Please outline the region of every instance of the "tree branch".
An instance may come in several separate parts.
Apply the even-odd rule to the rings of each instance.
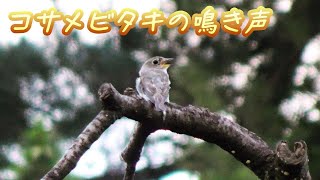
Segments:
[[[262,139],[252,132],[232,121],[215,113],[213,113],[204,108],[198,108],[190,105],[186,107],[182,107],[178,105],[170,103],[166,104],[167,106],[165,121],[163,120],[162,113],[154,110],[153,104],[138,98],[122,95],[110,84],[104,84],[100,89],[101,91],[112,92],[108,97],[100,97],[106,109],[121,109],[123,116],[145,123],[152,122],[153,126],[159,129],[166,129],[180,134],[184,134],[199,138],[211,143],[215,143],[223,149],[227,151],[238,160],[254,172],[260,179],[273,179],[273,177],[281,179],[283,177],[277,176],[277,167],[281,173],[281,168],[278,164],[278,159],[275,152]],[[301,172],[301,167],[293,167],[293,171]],[[301,176],[300,178],[307,179]]]
[[[126,162],[127,166],[126,167],[126,171],[123,179],[126,180],[133,180],[134,178],[136,165],[140,158],[140,155],[142,151],[145,142],[147,138],[150,134],[156,130],[155,126],[154,128],[152,124],[153,123],[138,123],[132,136],[129,143],[121,155],[122,159]],[[135,91],[131,88],[127,88],[124,93],[125,95],[130,96],[135,98],[139,98],[138,97]]]
[[[73,144],[62,158],[58,162],[42,179],[47,180],[53,180],[62,179],[72,171],[81,157],[90,147],[110,125],[114,123],[116,119],[119,119],[120,115],[116,112],[106,111],[102,110],[87,126],[74,142]]]
[[[159,166],[161,167],[147,167],[141,170],[135,172],[135,176],[134,174],[135,179],[142,180],[159,179],[164,175],[179,169],[175,163],[172,163],[174,164]],[[125,173],[121,171],[123,170],[118,169],[120,170],[112,170],[108,172],[108,170],[103,176],[99,177],[93,178],[90,180],[123,180],[124,174]],[[179,170],[183,170],[185,169],[181,169]]]
[[[250,169],[261,179],[288,179],[290,177],[301,179],[311,179],[308,169],[307,158],[307,145],[303,142],[297,142],[293,153],[287,147],[286,143],[281,143],[277,147],[276,152],[272,149],[259,137],[238,124],[220,115],[211,112],[204,108],[198,108],[190,105],[186,107],[182,107],[172,103],[167,103],[166,115],[164,120],[162,113],[154,110],[153,104],[135,96],[122,95],[110,84],[103,84],[99,90],[100,100],[102,101],[104,110],[141,122],[127,148],[123,154],[123,159],[127,162],[128,166],[127,171],[128,177],[133,177],[132,175],[135,169],[135,165],[139,158],[142,147],[150,131],[146,131],[142,126],[147,125],[151,127],[152,132],[159,129],[166,129],[180,134],[184,134],[202,139],[210,143],[214,143],[224,149]],[[58,171],[62,168],[53,168]]]
[[[142,150],[145,142],[147,138],[155,129],[151,128],[153,127],[145,124],[139,123],[138,124],[132,137],[128,145],[125,150],[121,153],[122,158],[126,163],[127,164],[126,171],[124,178],[124,180],[133,180],[135,171],[136,163],[139,161]]]
[[[276,150],[277,157],[275,170],[276,168],[276,177],[279,177],[279,179],[291,180],[292,179],[311,179],[311,178],[308,167],[308,161],[309,161],[307,153],[307,146],[305,142],[303,141],[296,142],[294,145],[294,151],[292,152],[289,148],[287,142],[283,141],[277,145]]]

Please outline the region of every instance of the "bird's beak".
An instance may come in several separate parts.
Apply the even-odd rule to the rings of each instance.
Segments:
[[[174,58],[164,58],[161,62],[161,64],[160,62],[161,67],[166,69],[169,68],[172,63],[173,59]]]

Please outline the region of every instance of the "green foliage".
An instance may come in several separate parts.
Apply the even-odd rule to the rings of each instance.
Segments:
[[[212,110],[221,109],[222,103],[218,101],[220,100],[217,93],[214,88],[211,82],[210,85],[210,81],[214,75],[208,71],[203,71],[204,64],[196,60],[191,60],[189,65],[184,67],[179,68],[175,74],[174,78],[175,86],[183,86],[186,92],[191,97],[189,100],[189,104],[191,101],[193,105],[199,106],[206,107]],[[182,104],[188,101],[178,93],[174,93],[172,98],[174,102]]]
[[[46,131],[43,124],[40,120],[34,124],[31,128],[27,129],[23,134],[20,141],[21,150],[22,150],[21,154],[24,162],[21,164],[11,163],[8,168],[14,170],[18,177],[18,179],[24,180],[30,179],[31,176],[34,179],[40,179],[56,162],[60,155],[60,152],[57,146],[54,132]]]
[[[258,178],[252,172],[241,164],[241,163],[234,159],[231,155],[224,151],[216,145],[206,144],[196,144],[189,147],[185,150],[185,154],[182,159],[177,160],[178,165],[183,168],[191,170],[195,172],[200,172],[200,180],[215,180],[226,179],[249,180],[254,180]]]
[[[0,137],[0,143],[8,143],[15,140],[19,135],[26,127],[26,118],[24,112],[29,107],[27,103],[23,101],[21,94],[21,83],[20,85],[22,79],[29,79],[34,76],[38,75],[43,78],[47,78],[50,67],[44,59],[39,49],[33,47],[24,40],[20,44],[14,47],[6,48],[0,48],[0,75],[1,79],[0,96],[0,112],[1,116]],[[12,132],[16,132],[13,137]]]

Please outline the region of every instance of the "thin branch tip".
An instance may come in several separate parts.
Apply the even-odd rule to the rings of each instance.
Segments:
[[[276,150],[276,165],[275,165],[278,170],[277,175],[278,173],[278,177],[282,177],[284,179],[296,179],[311,180],[311,176],[309,171],[308,162],[309,161],[308,156],[307,145],[304,141],[300,140],[302,141],[295,142],[293,147],[293,151],[291,151],[287,142],[286,141],[282,141],[277,145]]]

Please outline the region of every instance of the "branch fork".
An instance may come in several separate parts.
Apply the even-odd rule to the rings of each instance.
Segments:
[[[45,179],[63,179],[74,167],[84,153],[91,145],[110,125],[118,119],[124,116],[129,118],[138,122],[138,123],[129,143],[121,155],[127,165],[124,180],[130,180],[134,179],[135,167],[140,157],[141,151],[148,136],[152,133],[160,129],[165,129],[179,134],[183,134],[202,139],[207,142],[216,144],[229,153],[251,170],[261,179],[295,179],[312,180],[308,168],[307,144],[303,141],[296,142],[294,148],[293,152],[288,148],[288,144],[283,141],[278,144],[275,151],[271,148],[257,135],[236,123],[218,114],[210,112],[208,109],[191,106],[184,107],[171,103],[166,103],[167,109],[164,121],[162,112],[155,111],[153,104],[139,97],[132,88],[127,88],[123,95],[118,92],[111,84],[107,83],[101,86],[98,93],[103,106],[103,109],[84,130],[78,137],[62,159],[42,178]]]

